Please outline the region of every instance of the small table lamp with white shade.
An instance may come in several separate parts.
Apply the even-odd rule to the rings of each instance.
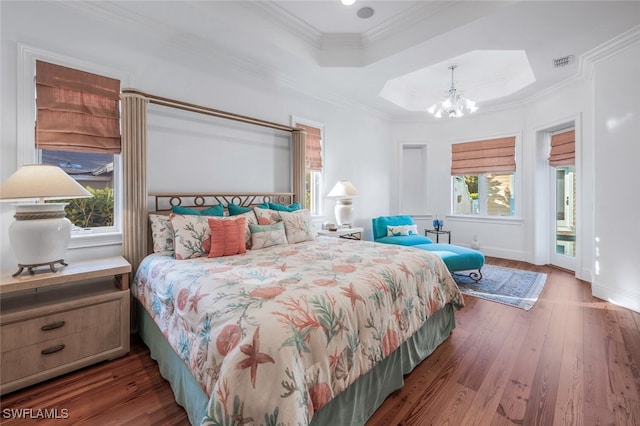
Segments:
[[[327,196],[327,198],[336,198],[335,215],[338,226],[343,227],[350,227],[353,223],[353,213],[352,198],[358,195],[358,193],[356,189],[350,181],[338,181],[334,186]]]
[[[26,267],[33,274],[33,268],[46,265],[55,272],[54,264],[59,263],[65,266],[64,257],[70,239],[71,223],[66,217],[64,209],[66,203],[44,203],[45,200],[54,200],[93,197],[88,191],[59,167],[47,165],[35,164],[22,166],[0,185],[0,201],[11,201],[37,199],[38,203],[16,204],[15,221],[9,226],[9,238],[12,249],[18,261],[18,270],[13,276],[19,275]]]

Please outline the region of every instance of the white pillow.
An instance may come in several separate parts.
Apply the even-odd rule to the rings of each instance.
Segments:
[[[397,225],[396,226],[390,225],[387,226],[387,236],[401,236],[416,235],[418,234],[417,225]]]
[[[174,237],[170,219],[168,215],[150,214],[149,217],[152,234],[153,248],[154,253],[168,254],[173,255],[174,246]]]
[[[291,212],[280,211],[279,213],[285,228],[286,235],[288,243],[292,244],[305,241],[310,241],[315,239],[316,233],[313,227],[309,210],[305,209]]]

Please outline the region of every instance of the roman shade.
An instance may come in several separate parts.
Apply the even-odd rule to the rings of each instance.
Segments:
[[[575,129],[552,135],[551,140],[551,150],[549,158],[549,165],[554,167],[559,166],[575,165]]]
[[[305,164],[306,170],[320,172],[322,171],[322,159],[321,136],[321,130],[317,128],[296,123],[296,127],[302,128],[306,130],[305,155]]]
[[[515,157],[515,137],[501,138],[469,142],[464,143],[452,144],[452,152],[451,175],[462,175],[466,174],[514,172],[516,170]]]
[[[118,154],[121,149],[120,122],[120,81],[110,78],[41,61],[36,61],[36,98],[37,114],[35,140],[37,149]]]

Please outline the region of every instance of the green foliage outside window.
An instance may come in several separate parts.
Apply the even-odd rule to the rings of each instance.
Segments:
[[[85,188],[94,196],[91,198],[86,198],[66,200],[68,204],[65,208],[67,218],[76,226],[82,228],[87,228],[113,226],[114,222],[114,188],[94,189],[88,186]]]

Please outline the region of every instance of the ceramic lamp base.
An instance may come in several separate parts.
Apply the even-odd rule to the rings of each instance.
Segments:
[[[54,271],[53,265],[59,263],[66,265],[63,261],[70,239],[71,223],[65,216],[64,207],[66,203],[44,203],[42,204],[16,205],[15,221],[9,226],[9,238],[12,250],[17,260],[20,271],[15,274],[21,273],[24,268],[28,268],[31,273],[34,267],[48,265]]]
[[[339,227],[350,227],[353,223],[353,214],[352,199],[338,199],[334,211],[336,218],[337,223]]]

